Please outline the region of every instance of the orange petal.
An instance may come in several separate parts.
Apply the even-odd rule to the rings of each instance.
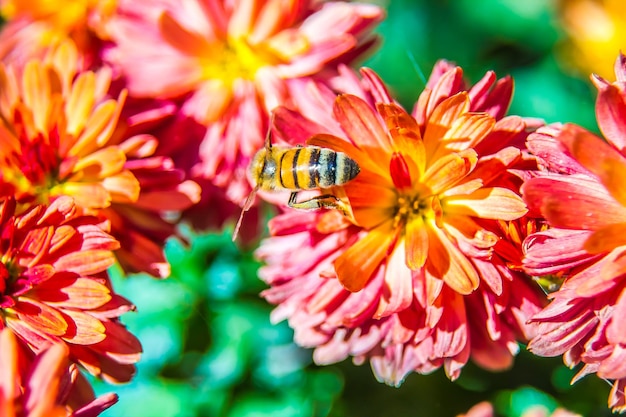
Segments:
[[[14,399],[20,394],[15,390],[21,386],[21,381],[19,380],[18,365],[18,353],[16,336],[10,328],[4,328],[0,333],[0,349],[3,353],[0,356],[0,387],[0,392],[3,399],[2,411],[8,416],[12,416],[16,415],[14,408]]]
[[[492,131],[495,125],[495,121],[493,117],[484,113],[466,113],[460,115],[452,124],[449,129],[445,134],[442,139],[445,144],[445,149],[457,150],[466,149],[472,147],[481,142],[484,137]]]
[[[102,181],[102,185],[108,190],[111,200],[117,203],[134,203],[139,199],[140,191],[140,184],[136,177],[130,171],[126,170],[115,175],[109,176]]]
[[[426,267],[435,278],[443,279],[446,284],[452,289],[460,294],[465,295],[472,293],[479,286],[479,277],[477,272],[469,260],[449,238],[445,234],[441,229],[434,226],[428,228],[429,236],[429,253]]]
[[[574,158],[582,165],[598,177],[613,197],[623,205],[626,206],[626,187],[623,186],[626,179],[626,158],[615,149],[598,137],[584,129],[578,126],[571,124],[566,124],[558,138],[568,149]]]
[[[106,336],[105,331],[105,327],[101,321],[89,314],[79,311],[67,309],[63,311],[66,316],[69,316],[68,323],[70,326],[67,333],[62,338],[74,344],[83,345],[90,345],[98,343],[104,340]]]
[[[390,245],[396,237],[396,232],[392,226],[393,221],[389,220],[383,224],[370,231],[363,237],[337,258],[334,263],[338,278],[342,285],[348,290],[354,292],[359,291],[364,288],[374,272],[381,264],[389,254]]]
[[[85,124],[85,129],[69,152],[69,156],[82,156],[87,155],[106,144],[111,136],[103,133],[104,132],[110,133],[110,124],[117,125],[117,115],[121,106],[114,100],[107,100],[99,105],[91,114],[91,116]]]
[[[80,134],[83,130],[88,119],[95,105],[95,100],[96,78],[93,72],[88,71],[80,74],[74,82],[66,100],[65,108],[65,112],[67,119],[66,131],[74,138],[78,138]]]
[[[602,227],[594,231],[584,244],[584,249],[593,254],[597,254],[610,251],[619,246],[626,245],[626,223],[619,224],[614,224]]]
[[[77,204],[75,205],[85,208],[94,208],[98,209],[108,207],[111,202],[110,194],[102,184],[98,183],[67,182],[55,187],[60,191],[56,193],[72,196]]]
[[[207,42],[205,37],[201,36],[196,33],[192,33],[182,26],[171,16],[169,12],[162,13],[158,22],[160,31],[164,41],[185,55],[196,56],[201,56],[207,47]]]
[[[498,187],[492,188],[482,188],[477,190],[470,195],[465,196],[449,197],[444,200],[445,209],[446,213],[458,214],[479,217],[479,218],[511,221],[519,218],[528,212],[526,205],[520,196],[510,190]]]
[[[34,119],[34,124],[40,132],[47,132],[49,129],[49,122],[48,118],[50,114],[51,104],[51,92],[52,94],[51,80],[47,77],[48,73],[44,69],[39,61],[34,60],[27,63],[24,68],[22,97],[25,104],[31,111]]]
[[[63,308],[92,309],[98,308],[102,306],[112,299],[110,291],[108,287],[93,279],[87,278],[67,278],[59,276],[53,283],[44,283],[33,290],[39,299],[46,300],[48,304]]]
[[[444,191],[458,182],[472,171],[476,165],[478,158],[476,153],[472,149],[468,149],[446,155],[440,158],[432,165],[427,170],[422,180],[424,184],[428,185],[432,194],[438,194]]]
[[[81,179],[96,179],[105,178],[118,173],[122,170],[126,161],[126,156],[118,146],[110,146],[98,150],[90,154],[79,159],[74,167],[74,173],[81,171]]]
[[[78,252],[72,252],[59,258],[53,265],[57,271],[67,271],[76,273],[82,275],[92,275],[103,271],[115,263],[115,258],[113,254],[110,250],[85,250]]]
[[[366,171],[374,173],[380,177],[388,176],[388,169],[382,167],[380,163],[375,163],[366,152],[365,152],[346,140],[329,134],[316,134],[306,141],[307,145],[317,146],[331,149],[338,152],[343,152],[355,161],[361,169],[360,176]]]
[[[15,305],[14,308],[17,314],[18,318],[31,327],[47,334],[55,336],[63,336],[67,330],[68,326],[61,313],[55,309],[47,305],[31,299],[20,298]]]
[[[424,172],[426,167],[426,161],[425,148],[422,140],[419,126],[413,117],[398,105],[394,104],[386,104],[378,103],[377,109],[385,121],[392,139],[392,147],[394,151],[406,156],[411,178],[415,180],[419,180]]]
[[[441,140],[459,116],[469,111],[469,99],[466,92],[461,92],[442,101],[434,110],[427,122],[423,139],[426,151],[427,161],[430,161],[432,156],[442,144]]]
[[[59,417],[68,415],[64,406],[57,405],[57,401],[61,384],[64,375],[67,371],[68,367],[68,359],[69,349],[65,344],[57,343],[48,348],[44,353],[39,356],[33,372],[28,380],[26,389],[27,395],[27,401],[25,405],[29,416],[40,416]]]

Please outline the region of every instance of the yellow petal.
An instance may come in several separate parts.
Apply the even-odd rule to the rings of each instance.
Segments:
[[[508,221],[518,219],[528,212],[526,205],[520,196],[508,189],[497,187],[492,188],[482,188],[466,196],[458,196],[446,198],[444,204],[446,213],[467,215],[486,219],[503,220]]]
[[[408,220],[405,229],[406,251],[406,265],[412,270],[416,270],[424,266],[428,255],[429,246],[428,243],[428,233],[423,218],[418,215],[411,215]]]

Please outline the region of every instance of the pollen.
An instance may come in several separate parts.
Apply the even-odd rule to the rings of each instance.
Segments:
[[[232,86],[237,79],[254,80],[256,74],[259,69],[265,66],[272,66],[282,63],[278,57],[259,45],[254,46],[242,38],[234,38],[226,41],[211,45],[211,49],[207,55],[202,58],[203,76],[206,79],[221,79],[227,84]]]
[[[436,219],[437,217],[441,217],[441,213],[437,214],[438,211],[433,208],[441,205],[438,204],[438,198],[431,196],[424,196],[417,193],[398,196],[396,210],[394,217],[394,227],[403,226],[412,218],[419,216],[425,220],[430,219]]]

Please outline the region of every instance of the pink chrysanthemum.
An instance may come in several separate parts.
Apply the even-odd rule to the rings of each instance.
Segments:
[[[9,327],[34,353],[39,353],[51,343],[65,343],[69,348],[71,360],[81,364],[91,373],[112,381],[128,381],[134,373],[134,364],[139,359],[141,347],[138,341],[119,321],[119,315],[134,308],[128,301],[114,293],[105,271],[114,261],[113,251],[119,247],[118,242],[101,228],[105,226],[95,218],[79,215],[72,199],[68,197],[58,197],[49,206],[37,205],[19,215],[15,215],[16,203],[12,198],[0,202],[0,327]]]
[[[77,45],[81,58],[81,67],[86,68],[99,61],[103,40],[107,39],[106,30],[106,23],[116,9],[116,0],[75,0],[61,4],[45,0],[0,0],[0,13],[5,22],[0,33],[0,60],[20,67],[33,58],[42,58],[50,47],[54,47],[70,39]]]
[[[525,320],[540,309],[541,300],[532,283],[518,270],[508,266],[521,264],[521,240],[535,223],[525,218],[526,208],[517,191],[522,180],[510,170],[532,164],[520,147],[526,135],[524,121],[518,117],[503,117],[511,99],[512,79],[497,80],[491,72],[469,90],[464,84],[461,69],[440,61],[411,115],[392,100],[383,84],[371,70],[362,70],[370,96],[339,95],[331,113],[312,121],[281,107],[275,111],[276,131],[299,142],[314,144],[345,152],[360,165],[360,174],[341,189],[328,190],[344,196],[352,211],[352,218],[342,216],[338,211],[320,212],[290,211],[270,221],[271,238],[264,241],[256,254],[268,264],[259,273],[270,286],[262,295],[278,307],[273,313],[273,321],[288,318],[299,344],[315,348],[314,358],[317,363],[331,363],[353,355],[357,363],[369,359],[378,379],[397,386],[412,371],[427,373],[443,365],[450,378],[456,378],[470,357],[488,370],[509,367],[521,341],[533,335]],[[313,118],[322,112],[306,113]]]
[[[246,169],[253,154],[262,146],[268,123],[268,112],[279,104],[293,106],[292,90],[312,80],[326,80],[336,74],[337,64],[353,60],[374,42],[369,30],[382,18],[382,10],[375,5],[341,2],[322,2],[307,0],[238,1],[196,0],[182,3],[170,0],[132,0],[121,2],[119,14],[112,24],[111,34],[116,45],[108,54],[109,62],[120,67],[126,79],[131,96],[159,98],[174,98],[183,100],[180,130],[185,128],[187,117],[206,127],[194,141],[199,148],[199,159],[190,169],[195,176],[210,179],[215,185],[225,188],[229,199],[239,204],[251,190],[246,177]]]
[[[45,60],[30,60],[23,69],[8,65],[0,65],[0,196],[15,196],[19,203],[37,202],[46,204],[62,195],[71,195],[83,212],[105,218],[110,221],[112,234],[124,245],[118,255],[123,266],[130,272],[144,271],[160,277],[169,276],[169,267],[162,250],[165,239],[173,233],[173,226],[163,220],[163,214],[183,210],[199,200],[199,187],[195,183],[185,180],[183,172],[175,168],[170,158],[154,156],[159,140],[148,134],[127,135],[127,127],[141,122],[140,114],[120,120],[126,94],[123,90],[117,99],[109,98],[107,94],[110,84],[110,70],[77,72],[78,55],[74,44],[67,42],[50,51]]]
[[[576,125],[568,124],[559,129],[552,128],[530,136],[527,145],[542,160],[547,169],[546,173],[527,182],[522,188],[524,198],[531,210],[544,216],[553,229],[530,236],[526,242],[525,268],[530,274],[565,280],[559,290],[551,294],[552,302],[532,319],[539,324],[538,334],[529,344],[530,351],[543,356],[563,355],[566,364],[571,367],[584,363],[574,381],[592,372],[614,382],[608,405],[616,411],[626,410],[624,391],[626,384],[626,295],[625,287],[626,254],[626,197],[624,185],[626,178],[626,59],[622,54],[615,65],[617,82],[611,83],[597,76],[591,77],[599,91],[596,106],[597,120],[606,141]]]
[[[89,387],[76,387],[80,380],[76,366],[68,363],[68,348],[62,344],[52,344],[35,357],[24,350],[10,329],[5,328],[0,331],[0,398],[0,415],[8,417],[29,417],[34,416],[57,417],[83,417],[96,416],[117,402],[117,394],[107,394],[96,399]],[[75,389],[81,389],[78,394]]]

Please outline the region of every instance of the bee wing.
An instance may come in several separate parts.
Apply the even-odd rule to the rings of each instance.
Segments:
[[[246,199],[242,207],[242,210],[239,217],[233,232],[232,239],[233,243],[235,241],[238,235],[242,222],[245,213],[249,210],[253,203],[257,192],[259,188],[257,185],[250,193]]]

